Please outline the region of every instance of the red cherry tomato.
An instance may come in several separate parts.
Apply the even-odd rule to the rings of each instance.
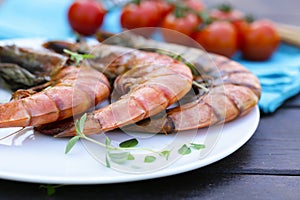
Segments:
[[[120,20],[122,28],[131,29],[146,27],[157,27],[160,22],[161,17],[160,12],[156,3],[157,2],[147,0],[145,1],[141,1],[137,4],[135,3],[131,3],[124,6],[121,12]],[[149,36],[153,33],[152,32],[145,29],[147,31],[138,32],[141,34],[145,36]]]
[[[233,22],[239,20],[243,20],[245,14],[238,10],[232,9],[226,10],[214,9],[210,11],[210,17],[216,20],[225,20]]]
[[[249,24],[246,20],[242,19],[243,20],[237,20],[232,22],[232,23],[236,29],[237,31],[237,36],[238,48],[241,49],[242,43],[243,34],[244,30],[246,30],[248,28]]]
[[[218,8],[214,9],[209,12],[210,16],[213,20],[223,20],[231,22],[236,28],[237,29],[238,37],[238,45],[240,48],[240,41],[241,41],[240,37],[241,37],[238,30],[246,23],[244,17],[245,19],[245,14],[240,11],[231,7],[231,5],[227,4],[221,4]]]
[[[161,19],[162,19],[173,10],[173,6],[167,2],[163,0],[153,0],[153,2],[155,2],[157,6],[160,13]]]
[[[68,20],[73,30],[79,33],[80,34],[87,36],[94,34],[101,25],[102,25],[104,17],[106,12],[104,8],[103,8],[101,4],[94,0],[75,0],[70,6],[68,10]]]
[[[211,24],[208,25],[201,30],[193,34],[193,38],[201,45],[202,45],[204,49],[210,52],[226,56],[228,57],[232,57],[237,50],[237,33],[235,27],[230,23],[226,21],[216,21]]]
[[[195,15],[191,13],[187,13],[185,16],[177,17],[176,17],[174,13],[170,13],[163,19],[161,27],[165,29],[162,29],[162,35],[165,41],[168,42],[176,43],[178,44],[189,45],[188,38],[184,37],[183,38],[180,34],[176,33],[177,32],[184,34],[187,36],[191,36],[194,31],[195,33],[195,31],[200,23],[200,22],[199,18]],[[169,31],[170,30],[177,31],[175,32]]]
[[[260,61],[266,60],[270,58],[277,48],[280,42],[280,37],[274,25],[271,21],[267,20],[257,20],[250,24],[246,25],[245,24],[240,28],[241,42],[241,51],[244,58],[249,60]]]
[[[206,8],[205,7],[204,3],[200,0],[185,0],[182,2],[188,6],[188,7],[195,11],[202,11]]]

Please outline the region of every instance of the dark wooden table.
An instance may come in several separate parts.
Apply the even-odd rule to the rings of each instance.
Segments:
[[[300,123],[296,120],[300,119],[300,94],[288,101],[272,115],[262,115],[259,126],[253,137],[243,146],[237,151],[228,157],[218,162],[197,170],[181,174],[168,177],[136,182],[118,184],[98,185],[81,185],[65,186],[58,188],[53,196],[49,197],[44,189],[39,189],[40,185],[36,184],[17,182],[4,180],[0,180],[0,199],[64,199],[68,198],[77,199],[136,199],[150,200],[155,199],[221,199],[271,199],[273,200],[300,199]]]

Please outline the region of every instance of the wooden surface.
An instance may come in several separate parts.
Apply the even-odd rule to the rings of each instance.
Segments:
[[[0,180],[0,199],[19,199],[23,198],[38,199],[63,199],[68,198],[77,199],[81,198],[86,199],[96,198],[107,199],[141,199],[145,200],[162,199],[200,199],[204,200],[217,199],[265,199],[285,199],[300,199],[300,124],[298,120],[300,117],[300,95],[288,100],[275,114],[262,116],[257,130],[252,138],[242,147],[237,151],[228,157],[218,162],[206,167],[189,172],[164,178],[128,183],[103,185],[65,186],[57,189],[54,196],[48,197],[46,191],[39,188],[40,184],[34,184],[2,180]]]

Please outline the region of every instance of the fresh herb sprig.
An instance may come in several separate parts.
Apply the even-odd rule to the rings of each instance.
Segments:
[[[84,124],[86,120],[87,115],[85,113],[78,121],[77,119],[75,123],[76,131],[76,136],[72,137],[69,141],[66,147],[65,154],[69,153],[70,151],[79,139],[84,139],[91,142],[103,147],[104,147],[109,150],[142,150],[149,151],[153,153],[157,153],[158,152],[151,149],[145,148],[136,148],[134,147],[138,145],[138,141],[136,139],[132,139],[124,141],[125,142],[120,143],[119,147],[117,147],[111,146],[111,141],[107,136],[105,144],[86,136],[83,132],[84,130]]]
[[[103,147],[106,148],[107,153],[106,156],[106,167],[110,167],[109,157],[112,161],[113,161],[120,164],[125,162],[127,160],[133,160],[135,159],[133,155],[129,152],[126,151],[131,150],[142,150],[157,154],[165,157],[168,156],[165,152],[163,153],[147,148],[136,148],[137,144],[138,146],[138,140],[134,139],[127,140],[119,144],[119,148],[111,145],[111,141],[107,136],[106,139],[105,144],[86,136],[83,132],[84,130],[84,124],[86,120],[86,114],[84,114],[80,119],[75,122],[76,132],[76,136],[72,137],[69,141],[66,147],[65,152],[66,154],[70,152],[79,139],[84,139],[98,145]],[[113,151],[123,151],[117,153],[111,152]]]
[[[187,155],[191,153],[192,151],[192,149],[199,150],[205,148],[205,145],[201,144],[191,143],[190,144],[189,146],[185,144],[183,145],[182,146],[179,150],[178,148],[178,153],[182,155]]]
[[[75,61],[75,64],[78,65],[85,59],[90,59],[95,58],[95,56],[91,54],[80,54],[76,52],[73,52],[67,49],[63,49],[63,52],[69,55],[70,55],[70,59],[73,61]]]
[[[123,164],[127,161],[135,160],[135,157],[128,151],[133,150],[141,150],[150,152],[155,155],[146,155],[144,159],[144,163],[150,163],[154,162],[157,158],[155,154],[168,160],[171,153],[171,150],[157,151],[147,148],[136,147],[138,144],[138,140],[134,138],[121,142],[118,147],[111,145],[111,141],[109,137],[106,137],[105,142],[106,143],[102,143],[89,137],[84,134],[84,125],[87,117],[85,113],[80,119],[75,122],[76,131],[76,135],[69,140],[65,150],[66,154],[70,152],[79,139],[84,139],[100,146],[106,148],[106,165],[109,169],[111,165],[109,161],[112,161],[119,164]],[[187,155],[191,153],[192,149],[199,150],[205,148],[205,145],[201,144],[191,143],[189,145],[183,144],[182,146],[177,152],[182,155]],[[112,152],[114,151],[122,151],[120,152]]]

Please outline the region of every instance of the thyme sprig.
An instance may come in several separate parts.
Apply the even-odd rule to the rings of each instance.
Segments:
[[[134,150],[141,150],[150,152],[155,155],[146,155],[144,158],[144,163],[150,163],[154,162],[157,158],[155,154],[168,160],[172,150],[157,151],[149,148],[137,147],[138,143],[138,140],[134,138],[121,142],[118,147],[116,146],[112,146],[110,138],[108,137],[105,138],[105,143],[102,143],[89,137],[84,134],[84,126],[86,119],[86,113],[80,119],[75,121],[76,132],[76,136],[72,137],[68,142],[65,151],[66,154],[70,152],[79,139],[84,139],[95,144],[100,146],[106,148],[106,165],[109,169],[111,165],[110,160],[118,164],[122,164],[127,161],[131,161],[136,159],[129,151]],[[202,144],[190,143],[189,146],[187,144],[183,144],[181,148],[177,152],[182,155],[186,155],[191,153],[191,149],[199,150],[205,148],[205,145]],[[113,152],[118,151],[120,152]]]
[[[95,56],[91,54],[80,54],[76,52],[71,51],[67,49],[63,49],[63,52],[69,55],[70,55],[70,59],[73,61],[75,61],[76,66],[80,64],[84,59],[90,59],[95,58]]]

